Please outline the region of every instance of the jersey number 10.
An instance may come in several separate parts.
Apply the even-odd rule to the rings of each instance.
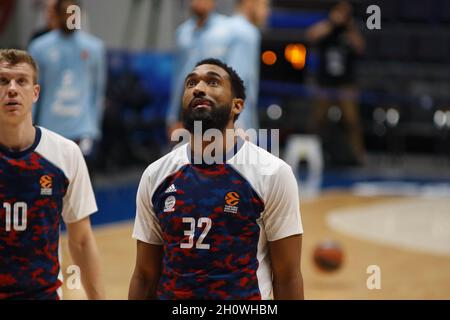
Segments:
[[[6,231],[11,231],[11,223],[14,231],[25,231],[27,226],[27,204],[24,202],[16,202],[13,206],[9,203],[3,203],[3,206],[6,212],[5,218],[6,222],[5,227]]]

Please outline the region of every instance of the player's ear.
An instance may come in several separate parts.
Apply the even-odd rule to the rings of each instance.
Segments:
[[[239,114],[243,111],[244,107],[244,100],[240,98],[234,98],[232,101],[232,111],[233,115],[235,115]]]
[[[34,90],[34,94],[33,101],[35,104],[39,98],[41,87],[39,86],[41,85],[35,84],[33,90]]]

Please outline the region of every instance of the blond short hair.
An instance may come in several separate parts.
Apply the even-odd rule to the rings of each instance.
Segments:
[[[34,84],[36,84],[38,80],[39,76],[39,70],[37,65],[35,61],[30,54],[25,51],[16,49],[0,49],[0,63],[6,63],[12,66],[22,63],[25,63],[31,66],[34,71],[33,80]]]

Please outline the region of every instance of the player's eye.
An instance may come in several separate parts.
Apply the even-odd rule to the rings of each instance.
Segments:
[[[0,85],[4,85],[8,84],[9,80],[6,78],[2,77],[1,79],[0,77]]]
[[[208,84],[211,86],[217,86],[219,85],[219,81],[215,79],[212,79],[208,81]]]
[[[25,85],[27,82],[28,81],[24,78],[21,78],[16,82],[20,85]]]
[[[186,81],[186,87],[191,88],[193,88],[197,83],[197,81],[193,79],[190,79]]]

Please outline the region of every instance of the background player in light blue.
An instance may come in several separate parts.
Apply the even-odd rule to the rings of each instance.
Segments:
[[[265,24],[269,13],[269,0],[242,0],[238,1],[235,14],[231,17],[226,17],[210,11],[214,9],[214,0],[194,0],[191,5],[195,18],[191,18],[180,26],[177,31],[177,59],[174,75],[175,79],[167,119],[169,131],[169,138],[174,129],[182,127],[180,119],[182,89],[184,78],[193,67],[196,62],[207,57],[213,57],[224,61],[236,70],[242,77],[248,91],[248,98],[246,102],[246,107],[236,124],[239,128],[246,130],[252,128],[257,130],[259,126],[257,104],[259,89],[260,52],[261,36],[258,28]]]
[[[185,76],[189,73],[198,61],[208,57],[215,57],[219,59],[225,59],[227,54],[229,39],[229,31],[227,28],[228,18],[213,11],[215,7],[215,0],[191,0],[191,9],[193,16],[178,27],[176,31],[176,59],[173,77],[174,77],[169,108],[167,115],[167,123],[169,138],[173,130],[183,127],[180,120],[181,105],[181,101]]]
[[[101,40],[80,30],[70,29],[67,22],[71,15],[67,13],[68,6],[80,4],[75,0],[57,0],[56,7],[59,28],[36,39],[30,44],[30,52],[38,64],[41,72],[42,98],[36,105],[34,111],[34,122],[50,129],[79,144],[85,156],[89,156],[92,151],[93,143],[100,138],[106,77],[105,52],[103,44]]]
[[[260,55],[261,37],[259,28],[265,25],[269,12],[269,0],[238,0],[235,14],[229,18],[231,39],[229,45],[229,50],[226,62],[237,71],[242,78],[246,87],[247,95],[245,108],[236,122],[236,126],[246,130],[251,128],[255,129],[259,129],[258,112],[258,102],[260,66]]]

